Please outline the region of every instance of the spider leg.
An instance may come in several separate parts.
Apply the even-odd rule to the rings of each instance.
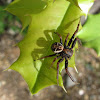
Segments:
[[[78,32],[80,21],[79,22],[76,30],[69,41],[68,46],[70,46],[77,32]]]
[[[69,33],[68,33],[65,40],[64,44],[64,48],[66,48],[67,38],[68,40]]]
[[[62,56],[58,56],[53,59],[55,60],[53,60],[50,68],[51,68],[56,60],[60,57]]]
[[[70,78],[75,84],[78,84],[74,79],[68,70],[68,61],[65,57],[65,69],[67,74]]]
[[[78,42],[78,46],[80,47],[82,45],[80,39],[79,38],[75,38],[72,44],[71,49],[73,49],[76,43],[77,40]]]
[[[75,45],[77,40],[79,39],[77,38],[75,38],[72,44],[71,49],[73,49]]]
[[[54,54],[42,57],[38,59],[36,60],[38,60],[50,57],[57,55],[56,53]],[[34,61],[36,61],[35,59]]]
[[[62,36],[57,32],[53,32],[58,35],[60,39],[60,43],[62,44]]]
[[[64,59],[65,58],[61,58],[57,63],[57,84],[59,84],[59,76],[58,78],[59,74],[59,65]]]

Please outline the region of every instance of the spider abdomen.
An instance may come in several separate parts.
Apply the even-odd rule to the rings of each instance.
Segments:
[[[63,49],[63,51],[67,56],[69,59],[73,54],[73,50],[69,48],[67,49]]]

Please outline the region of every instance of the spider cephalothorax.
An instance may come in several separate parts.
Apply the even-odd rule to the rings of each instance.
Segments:
[[[72,76],[71,75],[68,70],[68,60],[72,57],[73,53],[73,49],[76,43],[77,39],[77,38],[74,39],[75,36],[78,31],[79,25],[79,23],[76,30],[74,33],[68,43],[67,45],[67,41],[68,39],[69,33],[67,34],[64,44],[64,45],[63,47],[62,38],[59,33],[55,32],[59,37],[60,39],[60,43],[56,42],[52,44],[51,48],[54,53],[54,54],[40,58],[41,59],[49,57],[56,56],[53,61],[51,65],[53,65],[53,64],[59,57],[60,59],[57,63],[57,80],[58,82],[59,68],[59,63],[61,63],[65,58],[65,68],[66,72],[71,79],[72,81],[76,83]]]
[[[57,42],[56,42],[52,44],[51,48],[54,53],[58,53],[62,52],[64,48],[62,44]]]

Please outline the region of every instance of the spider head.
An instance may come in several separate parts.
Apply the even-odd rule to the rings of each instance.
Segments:
[[[52,44],[51,48],[54,53],[58,53],[62,52],[64,48],[62,44],[57,42],[53,43],[55,44]]]

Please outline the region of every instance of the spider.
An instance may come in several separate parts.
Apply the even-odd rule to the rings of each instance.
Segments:
[[[55,32],[59,37],[60,39],[60,43],[58,42],[53,43],[51,47],[51,49],[54,53],[54,54],[46,56],[43,57],[38,59],[38,60],[50,57],[56,56],[53,61],[51,65],[52,66],[55,61],[59,58],[61,59],[57,62],[57,83],[60,83],[58,81],[59,69],[59,65],[65,58],[65,68],[66,72],[70,78],[74,83],[78,84],[74,79],[68,70],[68,60],[72,57],[73,53],[73,49],[76,43],[76,41],[79,39],[77,37],[74,39],[75,36],[78,31],[79,27],[79,23],[76,30],[74,33],[68,43],[68,45],[66,45],[67,43],[68,38],[69,34],[69,32],[67,35],[64,42],[64,46],[63,47],[62,39],[61,35],[59,33]]]

